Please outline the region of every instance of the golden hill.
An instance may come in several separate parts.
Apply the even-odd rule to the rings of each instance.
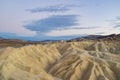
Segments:
[[[96,41],[98,40],[85,40],[81,41],[77,41],[65,42],[67,41],[44,44],[30,45],[29,45],[17,48],[9,47],[7,47],[2,50],[0,50],[0,80],[120,80],[120,42],[118,39],[117,41],[113,40],[109,41],[105,40]]]

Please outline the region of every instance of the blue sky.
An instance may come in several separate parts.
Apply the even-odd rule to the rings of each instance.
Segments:
[[[120,33],[120,9],[119,11],[120,5],[120,0],[33,0],[0,0],[0,37],[11,38],[15,38],[27,40],[37,40],[56,39],[54,40],[61,39],[68,39],[86,35],[106,35],[116,33],[116,34]]]

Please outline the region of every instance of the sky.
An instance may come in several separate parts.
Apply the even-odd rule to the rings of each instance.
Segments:
[[[0,0],[0,37],[7,38],[21,39],[28,40],[32,40],[36,41],[43,40],[51,40],[70,39],[82,36],[91,35],[100,35],[119,34],[120,32],[120,4],[120,0]]]

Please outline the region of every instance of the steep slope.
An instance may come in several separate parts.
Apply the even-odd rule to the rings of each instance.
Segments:
[[[67,41],[51,43],[47,44],[30,45],[17,48],[13,48],[9,47],[1,51],[0,56],[0,80],[120,80],[120,41],[110,40],[112,41],[102,40],[98,41],[94,40],[87,40],[83,41],[77,41],[65,42]]]

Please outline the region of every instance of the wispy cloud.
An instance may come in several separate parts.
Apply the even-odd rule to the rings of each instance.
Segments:
[[[55,36],[53,37],[60,36],[64,36],[77,35],[93,35],[97,34],[98,36],[98,34],[102,35],[100,34],[105,35],[116,33],[120,32],[119,31],[118,29],[110,28],[106,27],[106,28],[99,27],[97,28],[91,29],[93,28],[89,29],[69,29],[65,30],[67,29],[63,30],[53,30],[46,33],[47,36]]]
[[[27,9],[27,11],[29,11],[33,13],[44,12],[65,12],[71,10],[71,8],[76,7],[82,7],[79,5],[61,5],[63,4],[55,6],[41,7],[43,8],[40,7],[32,9]]]
[[[120,16],[117,16],[116,19],[119,20],[120,20]]]
[[[117,24],[113,27],[116,28],[120,28],[120,22],[119,24]]]
[[[112,20],[113,28],[120,28],[120,16],[117,16],[115,20]]]
[[[55,15],[51,16],[47,18],[40,20],[34,21],[31,23],[24,26],[26,28],[32,31],[45,32],[53,30],[61,29],[62,27],[62,29],[67,28],[71,26],[73,26],[78,25],[77,21],[78,15]]]
[[[71,27],[71,29],[94,29],[100,27],[98,26],[87,27],[84,27],[78,26],[80,27]]]

